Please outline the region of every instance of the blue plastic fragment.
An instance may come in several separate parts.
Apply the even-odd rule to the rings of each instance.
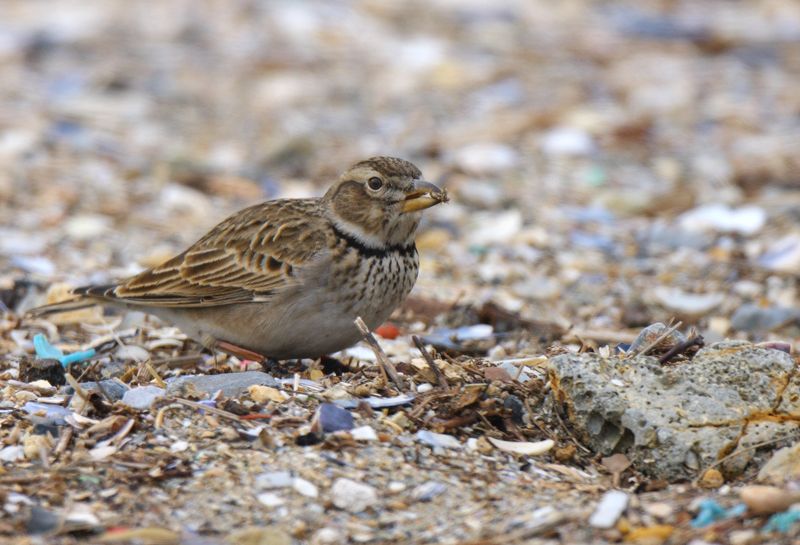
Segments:
[[[727,509],[718,504],[716,500],[708,498],[701,501],[699,508],[699,512],[695,519],[691,521],[691,526],[695,528],[703,528],[719,520],[741,516],[745,513],[747,509],[746,505],[742,503]]]
[[[773,514],[762,529],[763,533],[774,532],[789,533],[789,532],[794,524],[800,522],[800,509],[791,509],[784,512]]]
[[[96,352],[94,348],[87,350],[74,352],[65,356],[62,351],[50,344],[46,337],[42,334],[38,334],[34,336],[33,342],[37,357],[43,359],[57,359],[65,368],[72,363],[85,361],[95,356]]]

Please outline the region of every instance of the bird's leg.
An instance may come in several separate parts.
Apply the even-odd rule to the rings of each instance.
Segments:
[[[260,364],[262,364],[268,359],[263,355],[225,341],[217,340],[214,344],[214,348],[221,351],[239,358],[243,360],[250,360]]]

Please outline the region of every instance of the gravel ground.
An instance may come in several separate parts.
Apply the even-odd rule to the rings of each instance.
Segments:
[[[552,396],[548,366],[556,354],[590,352],[612,359],[653,322],[673,323],[688,339],[701,335],[707,344],[733,338],[795,352],[800,334],[796,272],[800,266],[800,5],[794,0],[704,1],[635,1],[227,2],[7,1],[0,8],[0,311],[0,539],[14,544],[103,542],[180,543],[605,543],[788,543],[798,535],[798,525],[770,526],[774,511],[792,517],[800,469],[788,467],[770,491],[752,489],[764,461],[793,438],[757,447],[760,455],[736,474],[698,470],[693,481],[666,482],[589,448]],[[265,369],[273,378],[208,401],[199,389],[167,390],[140,406],[86,385],[90,380],[143,395],[182,375],[232,375],[261,367],[205,352],[172,327],[140,314],[105,315],[97,309],[35,321],[20,320],[28,308],[63,298],[71,286],[120,278],[164,261],[236,209],[270,198],[319,195],[349,163],[377,154],[407,157],[451,194],[451,203],[430,210],[420,234],[421,274],[412,296],[376,336],[408,382],[404,391],[384,380],[366,343],[336,355],[346,365],[316,361],[288,362]],[[31,371],[36,333],[67,353],[93,347],[91,362]],[[356,400],[370,395],[397,401],[396,406],[375,408]],[[715,501],[719,519],[704,525],[702,499]],[[785,503],[758,512],[772,492]],[[429,355],[445,376],[444,387],[425,360]],[[782,421],[797,421],[791,406]],[[421,335],[425,354],[411,341]],[[679,366],[691,350],[668,363]]]

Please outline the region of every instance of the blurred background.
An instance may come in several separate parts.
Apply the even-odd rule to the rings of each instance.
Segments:
[[[800,4],[795,0],[552,1],[548,0],[310,1],[4,1],[0,7],[0,288],[9,293],[18,279],[79,283],[123,276],[165,260],[236,209],[273,197],[319,195],[350,163],[376,154],[400,156],[419,164],[427,178],[448,187],[454,202],[431,211],[419,240],[423,261],[417,296],[477,305],[490,301],[511,313],[564,327],[628,330],[673,316],[698,325],[708,337],[794,335],[798,316],[795,274],[800,264]]]

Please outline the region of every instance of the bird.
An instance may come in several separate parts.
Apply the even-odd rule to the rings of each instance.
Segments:
[[[344,172],[322,197],[274,199],[240,210],[218,224],[191,246],[162,264],[113,284],[76,287],[70,300],[33,309],[29,314],[36,317],[100,304],[144,311],[176,326],[205,347],[255,361],[320,358],[350,347],[364,337],[353,322],[360,316],[371,330],[382,324],[407,296],[417,280],[420,263],[414,238],[424,210],[449,200],[446,191],[423,179],[421,171],[408,160],[380,155],[356,163]]]

